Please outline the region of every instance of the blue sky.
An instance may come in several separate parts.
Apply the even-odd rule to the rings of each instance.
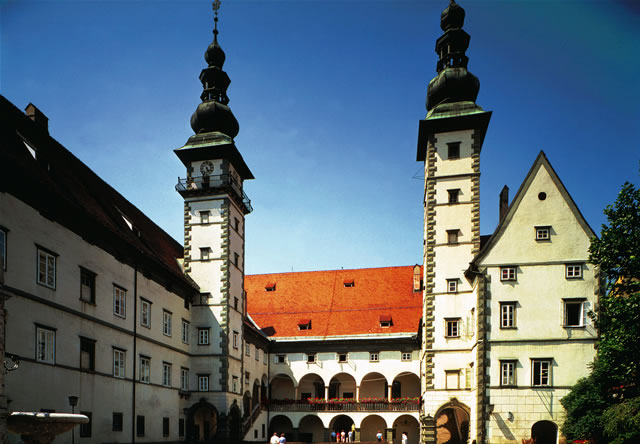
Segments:
[[[440,36],[439,17],[449,1],[330,1],[262,1],[222,0],[219,40],[228,57],[224,68],[232,80],[228,93],[231,107],[241,126],[235,142],[256,178],[244,187],[255,207],[246,224],[246,273],[254,273],[406,265],[422,261],[422,188],[420,164],[415,161],[418,121],[424,118],[427,84],[436,72],[435,40]],[[178,177],[185,177],[184,168],[173,152],[192,135],[188,120],[199,102],[201,86],[197,76],[205,65],[203,54],[212,37],[213,15],[209,1],[52,1],[0,1],[0,92],[22,109],[31,101],[49,117],[51,134],[180,242],[182,238],[182,199],[173,189]],[[543,149],[593,229],[599,233],[604,206],[613,201],[624,180],[639,184],[640,136],[640,60],[637,49],[640,38],[640,8],[631,1],[459,1],[467,13],[464,29],[471,35],[469,68],[482,82],[477,103],[493,113],[481,156],[481,232],[490,235],[497,223],[499,191],[506,183],[513,197],[539,151]]]

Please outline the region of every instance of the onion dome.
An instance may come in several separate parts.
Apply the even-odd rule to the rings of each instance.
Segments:
[[[439,57],[437,68],[438,75],[429,82],[427,98],[427,111],[431,113],[434,108],[442,106],[451,112],[454,108],[479,108],[475,104],[480,85],[478,78],[467,70],[468,58],[465,53],[469,45],[470,37],[462,28],[464,22],[465,10],[452,0],[450,4],[441,14],[441,27],[444,33],[436,42],[436,52]],[[453,106],[454,102],[460,106]]]
[[[201,71],[200,77],[203,87],[203,91],[200,97],[202,101],[191,117],[191,127],[196,134],[211,132],[220,132],[233,139],[239,133],[239,124],[228,105],[229,99],[226,93],[230,80],[226,72],[222,70],[225,59],[225,54],[218,42],[217,37],[218,33],[217,26],[218,20],[216,2],[214,6],[215,13],[214,24],[214,39],[205,52],[205,60],[209,66]]]

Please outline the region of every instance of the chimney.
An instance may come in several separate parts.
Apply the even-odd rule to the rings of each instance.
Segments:
[[[502,222],[507,212],[509,205],[509,189],[507,185],[505,185],[502,190],[499,196],[499,222]]]
[[[45,129],[46,132],[49,133],[48,128],[48,119],[36,106],[31,103],[29,103],[25,109],[25,114],[38,125]]]

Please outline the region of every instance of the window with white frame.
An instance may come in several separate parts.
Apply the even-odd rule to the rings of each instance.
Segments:
[[[552,385],[551,380],[551,359],[532,359],[531,363],[532,373],[532,386],[541,386],[543,387]]]
[[[458,289],[458,280],[456,279],[447,279],[447,292],[450,293],[456,293]]]
[[[163,334],[167,336],[171,336],[172,334],[172,313],[166,310],[163,310]]]
[[[370,352],[369,355],[369,361],[372,362],[379,362],[379,352]]]
[[[198,345],[209,345],[209,328],[198,328]]]
[[[535,240],[538,241],[546,241],[550,240],[550,236],[551,228],[550,226],[538,226],[536,227],[535,228]]]
[[[37,282],[42,285],[55,289],[56,285],[56,261],[57,255],[38,246],[37,251],[38,257],[37,278]]]
[[[401,360],[404,361],[411,361],[412,359],[412,353],[410,352],[402,352],[401,356]]]
[[[250,382],[250,372],[245,372],[245,378],[244,376],[245,384],[246,385],[248,386]]]
[[[239,335],[237,331],[233,331],[233,340],[232,345],[233,343],[233,348],[238,349],[238,341]]]
[[[55,338],[56,334],[55,330],[37,325],[36,330],[36,340],[37,344],[36,357],[36,361],[44,363],[55,364]]]
[[[245,352],[246,356],[250,356],[251,354],[251,350],[250,343],[247,342],[245,345]]]
[[[445,321],[445,336],[453,338],[460,337],[460,328],[461,318],[446,318]]]
[[[500,280],[503,281],[516,281],[516,267],[512,266],[507,266],[509,267],[501,267],[500,270]]]
[[[348,353],[338,353],[337,358],[338,362],[341,363],[347,363],[348,361]]]
[[[125,378],[125,363],[126,353],[124,350],[113,348],[113,376],[117,378]]]
[[[80,300],[93,304],[95,303],[95,286],[96,274],[80,266]]]
[[[460,389],[460,368],[455,370],[445,370],[445,388],[449,390],[456,389]]]
[[[209,391],[209,375],[198,375],[198,391],[204,392]]]
[[[501,375],[500,384],[502,386],[516,386],[516,360],[500,360],[500,366]]]
[[[239,391],[239,379],[237,376],[233,376],[232,379],[232,392],[234,393],[238,393]]]
[[[582,278],[582,264],[566,264],[565,267],[565,273],[566,279],[577,279]]]
[[[171,363],[163,362],[162,367],[162,385],[165,386],[170,387],[171,385],[171,381],[172,365]]]
[[[188,391],[189,387],[189,369],[187,368],[182,367],[180,373],[180,389],[184,391]]]
[[[114,300],[113,305],[114,315],[124,318],[126,317],[126,290],[114,284],[113,288]]]
[[[152,360],[148,357],[140,355],[140,359],[139,380],[144,383],[150,383],[150,374],[151,366],[150,361]]]
[[[145,299],[141,299],[140,320],[141,325],[150,329],[151,325],[151,303]]]
[[[7,242],[8,230],[0,225],[0,266],[3,270],[7,271]]]
[[[516,302],[510,302],[500,302],[500,328],[505,329],[512,328],[516,328],[516,320],[515,316],[516,312]]]
[[[183,319],[182,320],[182,342],[186,344],[190,343],[189,342],[190,331],[190,326],[189,322]]]
[[[306,356],[306,362],[309,363],[315,363],[316,361],[316,354],[314,353],[307,353]]]
[[[258,361],[259,361],[260,353],[260,349],[257,347],[255,347],[255,360]]]
[[[588,322],[588,302],[583,298],[578,298],[574,299],[563,299],[563,327],[584,327]]]

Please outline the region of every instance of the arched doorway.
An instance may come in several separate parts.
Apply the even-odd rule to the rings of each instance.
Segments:
[[[325,429],[323,424],[319,417],[311,415],[307,415],[301,419],[298,427],[299,431],[297,440],[300,442],[306,442],[310,443],[317,442],[324,442],[324,433]]]
[[[336,398],[355,398],[356,386],[355,378],[351,375],[346,373],[340,373],[333,376],[329,384],[329,399]]]
[[[402,415],[395,420],[393,424],[394,436],[394,443],[401,443],[402,433],[406,431],[408,438],[408,444],[418,444],[420,440],[420,426],[418,420],[414,417],[410,415]]]
[[[251,404],[252,411],[260,402],[260,384],[257,378],[254,382],[252,392],[252,406]]]
[[[344,430],[346,435],[354,423],[353,419],[347,415],[338,415],[331,420],[328,432],[330,435],[333,430],[337,433],[341,433],[342,430]]]
[[[276,432],[279,437],[283,432],[288,441],[293,441],[297,438],[293,436],[293,426],[291,420],[287,417],[283,415],[275,415],[271,420],[269,426],[269,438]]]
[[[436,435],[438,444],[466,444],[469,436],[469,408],[454,399],[452,401],[442,406],[437,412],[435,416],[436,426]]]
[[[392,386],[392,398],[413,397],[420,397],[420,382],[419,378],[416,374],[409,372],[404,372],[397,375],[394,380]]]
[[[376,372],[374,373],[370,373],[364,376],[360,385],[360,400],[376,398],[387,398],[388,394],[388,384],[385,376]]]
[[[251,394],[249,391],[245,391],[244,395],[243,396],[243,418],[245,418],[251,413],[252,403],[252,399]]]
[[[294,383],[290,376],[283,374],[277,374],[271,379],[270,388],[270,399],[274,400],[293,399],[295,398],[295,392]]]
[[[238,443],[243,440],[242,431],[242,419],[240,410],[235,400],[230,408],[228,416],[229,432],[229,437],[230,443]]]
[[[188,410],[186,417],[186,440],[192,442],[197,442],[202,443],[213,442],[218,429],[218,413],[216,408],[211,404],[202,399]]]
[[[370,415],[364,418],[360,426],[360,441],[367,442],[372,442],[377,441],[376,434],[380,431],[383,436],[383,441],[386,441],[386,431],[387,425],[385,420],[381,417],[377,415]]]
[[[556,444],[557,440],[557,425],[551,421],[543,420],[544,421],[539,421],[533,424],[531,431],[531,437],[535,439],[535,444]]]
[[[310,373],[303,376],[300,380],[298,385],[299,389],[299,395],[300,399],[315,398],[325,398],[325,384],[323,379],[318,375],[314,373]]]

